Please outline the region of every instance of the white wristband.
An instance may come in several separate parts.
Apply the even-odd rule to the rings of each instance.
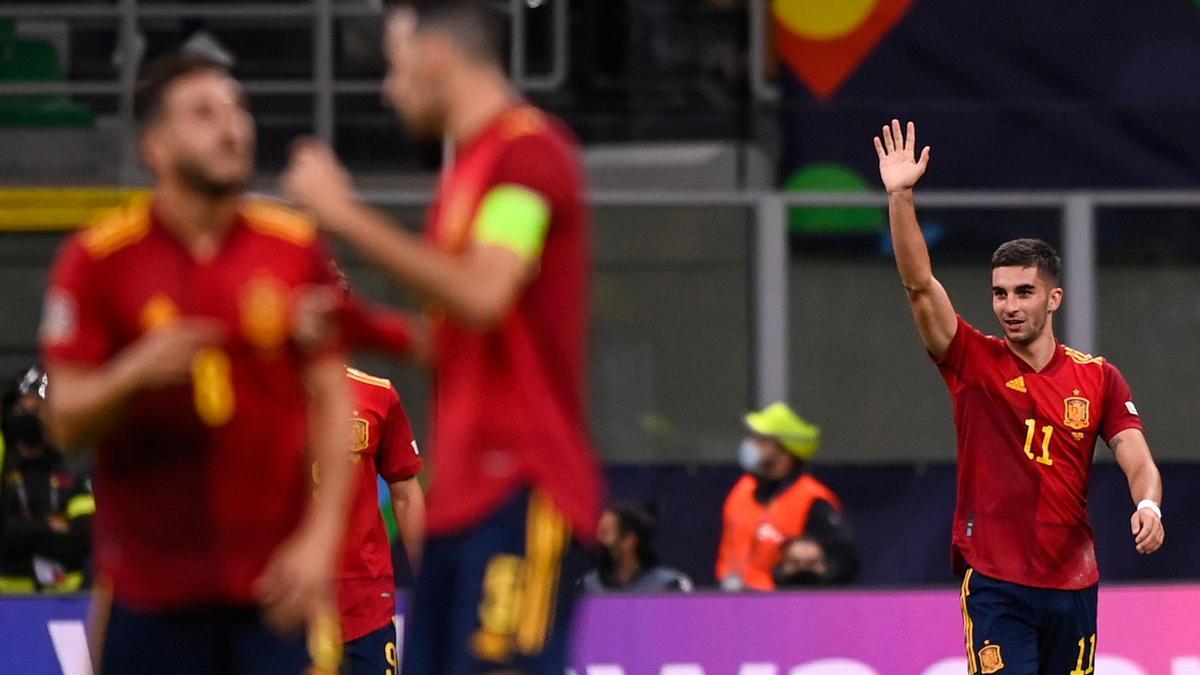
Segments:
[[[1136,507],[1135,512],[1144,509],[1150,510],[1153,513],[1161,520],[1162,516],[1161,510],[1158,504],[1152,500],[1148,499],[1144,499],[1139,502]]]

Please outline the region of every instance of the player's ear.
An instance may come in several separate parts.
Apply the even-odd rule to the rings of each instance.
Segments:
[[[1057,286],[1050,290],[1048,303],[1047,307],[1049,311],[1053,312],[1058,310],[1063,300],[1064,292],[1062,288]]]

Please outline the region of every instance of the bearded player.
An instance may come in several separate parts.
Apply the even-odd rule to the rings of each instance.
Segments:
[[[958,449],[958,495],[951,552],[956,572],[962,575],[962,602],[969,672],[1059,675],[1092,673],[1095,656],[1098,570],[1086,510],[1086,494],[1096,439],[1105,440],[1128,479],[1134,510],[1129,523],[1137,552],[1152,554],[1163,544],[1161,476],[1152,458],[1126,381],[1110,362],[1061,345],[1054,336],[1052,320],[1063,299],[1059,257],[1046,242],[1021,238],[1001,245],[992,256],[992,304],[1003,338],[986,336],[957,315],[945,289],[932,274],[930,258],[916,216],[912,189],[929,165],[929,147],[916,156],[915,125],[909,121],[906,135],[896,119],[874,139],[881,177],[888,194],[890,223],[897,264],[921,338],[952,394]]]
[[[576,142],[562,124],[521,100],[508,84],[500,55],[500,35],[490,2],[443,0],[396,10],[389,16],[386,47],[389,69],[384,93],[412,133],[453,142],[456,159],[443,173],[423,241],[404,232],[389,217],[360,203],[332,151],[311,141],[298,145],[283,181],[284,190],[315,213],[323,226],[432,305],[432,340],[414,339],[414,344],[431,343],[436,396],[432,426],[432,480],[428,496],[427,541],[411,607],[403,659],[403,672],[448,674],[508,671],[562,675],[574,597],[560,582],[568,560],[577,554],[571,538],[594,538],[599,504],[599,477],[586,432],[583,380],[590,267],[589,230]]]
[[[141,152],[155,179],[154,197],[119,208],[67,241],[56,263],[46,300],[41,339],[50,382],[46,413],[49,430],[63,448],[95,447],[95,553],[99,589],[94,653],[102,673],[298,674],[311,662],[302,628],[309,627],[317,673],[337,668],[340,644],[334,626],[327,610],[336,558],[341,545],[350,480],[345,431],[350,405],[342,356],[335,347],[309,352],[290,338],[291,304],[310,287],[334,284],[314,226],[304,215],[244,195],[243,187],[253,172],[255,127],[240,86],[222,63],[197,55],[173,55],[148,65],[134,97]],[[322,499],[311,500],[310,462],[320,464]]]

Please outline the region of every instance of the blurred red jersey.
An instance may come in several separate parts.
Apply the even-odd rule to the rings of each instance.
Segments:
[[[337,597],[344,641],[351,641],[388,625],[396,611],[395,586],[390,544],[380,510],[376,475],[381,476],[389,485],[415,477],[421,471],[421,461],[408,417],[396,391],[388,380],[374,377],[349,367],[347,373],[353,396],[354,408],[350,423],[351,449],[355,475],[349,522],[337,586]]]
[[[1118,370],[1108,362],[1057,343],[1053,359],[1038,373],[1013,353],[1002,339],[984,335],[960,317],[955,337],[938,366],[953,398],[958,454],[958,492],[953,534],[953,563],[958,574],[971,567],[988,576],[1028,586],[1069,590],[1086,588],[1099,581],[1092,530],[1086,514],[1086,494],[1097,437],[1107,442],[1122,431],[1142,428],[1126,382]]]
[[[586,430],[584,384],[590,272],[590,232],[577,144],[560,123],[528,105],[518,105],[502,114],[474,139],[461,146],[453,167],[444,173],[428,221],[427,236],[434,247],[459,255],[472,243],[474,221],[482,200],[494,186],[514,186],[539,194],[549,206],[550,221],[535,276],[497,325],[484,332],[445,316],[434,316],[435,405],[432,429],[432,482],[428,498],[428,528],[431,534],[448,534],[481,522],[491,510],[524,486],[546,493],[581,538],[593,538],[600,502],[599,475]]]
[[[301,286],[334,282],[312,223],[296,213],[263,201],[246,201],[230,233],[212,259],[198,260],[160,224],[149,201],[139,200],[105,216],[67,241],[54,267],[46,301],[41,338],[47,363],[99,366],[146,333],[183,316],[216,319],[228,329],[225,344],[200,351],[193,365],[192,383],[135,394],[96,446],[95,554],[99,573],[112,583],[116,601],[145,612],[207,604],[252,604],[252,586],[275,550],[297,526],[309,503],[310,485],[307,456],[307,397],[300,378],[309,360],[291,340],[291,309],[294,291]]]

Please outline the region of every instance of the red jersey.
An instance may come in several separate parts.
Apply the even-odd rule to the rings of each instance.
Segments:
[[[395,591],[391,550],[384,522],[380,513],[376,476],[381,476],[389,484],[411,479],[421,471],[421,461],[409,420],[396,391],[388,380],[374,377],[349,367],[347,373],[355,404],[351,421],[351,448],[355,477],[350,514],[337,586],[338,603],[344,641],[352,641],[389,624],[396,610]]]
[[[112,583],[116,600],[138,610],[153,611],[215,603],[253,604],[252,585],[277,547],[295,530],[307,506],[310,490],[307,456],[307,397],[300,378],[308,359],[291,340],[291,295],[300,286],[333,282],[313,225],[296,213],[263,201],[246,201],[229,234],[212,260],[199,261],[159,223],[148,200],[138,200],[105,216],[67,241],[55,264],[47,296],[41,339],[46,362],[99,366],[147,332],[181,317],[206,317],[226,325],[225,344],[204,349],[195,358],[191,383],[136,393],[97,444],[95,474],[95,553],[99,572]]]
[[[443,174],[426,230],[431,244],[452,254],[461,254],[472,241],[473,225],[482,199],[494,186],[515,185],[538,194],[549,204],[550,220],[536,275],[500,322],[484,333],[444,316],[434,318],[435,388],[432,481],[427,501],[428,529],[432,534],[454,532],[482,521],[490,511],[517,490],[527,486],[547,493],[579,537],[593,537],[600,501],[599,476],[585,425],[584,377],[590,271],[590,231],[576,143],[562,124],[533,108],[523,105],[507,110],[474,139],[460,147],[455,164]]]
[[[1086,494],[1097,437],[1107,442],[1122,431],[1142,428],[1126,382],[1118,370],[1108,362],[1057,343],[1052,359],[1039,373],[1012,352],[1004,340],[982,334],[960,317],[955,336],[938,366],[953,398],[958,454],[958,491],[952,544],[955,569],[960,574],[969,566],[988,576],[1028,586],[1072,590],[1089,587],[1099,580],[1093,536],[1086,512]]]

